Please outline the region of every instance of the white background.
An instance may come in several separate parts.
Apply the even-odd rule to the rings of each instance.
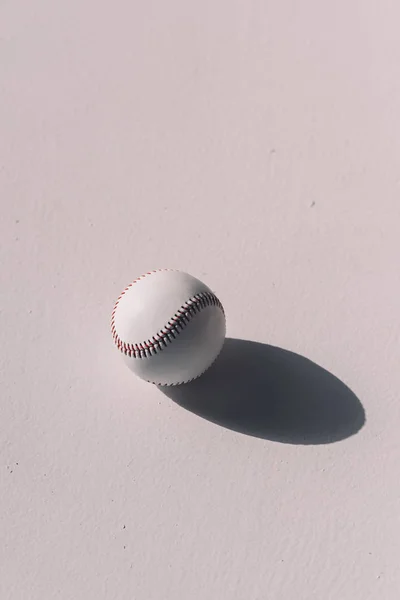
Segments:
[[[102,1],[86,0],[19,2],[3,1],[0,8],[0,130],[1,229],[0,332],[1,361],[0,448],[0,596],[2,600],[358,600],[397,600],[400,587],[399,294],[400,151],[399,4],[393,1],[241,0]],[[230,341],[219,365],[192,389],[174,398],[132,376],[112,346],[110,314],[119,292],[142,272],[161,267],[184,269],[203,280],[219,295],[227,314],[228,337],[250,341],[248,345]],[[300,355],[296,357],[253,342],[280,347]]]

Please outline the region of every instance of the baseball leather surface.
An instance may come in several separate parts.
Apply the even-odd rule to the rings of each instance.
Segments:
[[[224,343],[226,328],[224,311],[221,303],[212,291],[202,282],[189,274],[175,270],[162,269],[146,273],[132,282],[122,293],[116,302],[112,315],[111,326],[114,342],[126,363],[133,372],[146,381],[160,385],[175,385],[187,382],[198,377],[213,363],[220,352]]]

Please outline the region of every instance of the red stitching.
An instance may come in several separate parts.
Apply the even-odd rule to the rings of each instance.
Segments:
[[[153,336],[152,341],[150,340],[135,344],[123,342],[119,337],[116,331],[115,320],[115,316],[118,305],[122,297],[131,286],[147,276],[160,271],[174,271],[174,269],[159,269],[147,273],[139,277],[128,285],[118,298],[112,311],[111,326],[111,331],[114,342],[118,349],[131,357],[140,358],[156,353],[167,346],[167,342],[171,343],[175,337],[201,308],[211,305],[218,306],[224,314],[223,306],[217,297],[213,293],[207,292],[202,292],[187,300],[177,311],[163,328]]]

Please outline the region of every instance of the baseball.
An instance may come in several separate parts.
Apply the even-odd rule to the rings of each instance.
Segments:
[[[111,321],[111,330],[115,345],[125,362],[134,373],[141,378],[157,385],[176,385],[188,382],[198,377],[208,369],[218,356],[224,343],[226,328],[224,309],[219,299],[203,282],[184,272],[166,269],[161,269],[149,272],[137,278],[121,293],[114,306]]]

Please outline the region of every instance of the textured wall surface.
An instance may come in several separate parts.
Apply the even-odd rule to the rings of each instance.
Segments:
[[[0,8],[0,179],[1,183],[0,364],[0,599],[5,600],[359,600],[397,600],[400,586],[400,443],[399,426],[400,164],[399,3],[391,0],[337,1],[188,0],[28,2],[2,1]],[[186,389],[160,390],[133,377],[113,348],[109,326],[112,305],[122,289],[141,272],[160,267],[179,268],[204,280],[225,304],[229,340],[219,361],[206,376]]]

